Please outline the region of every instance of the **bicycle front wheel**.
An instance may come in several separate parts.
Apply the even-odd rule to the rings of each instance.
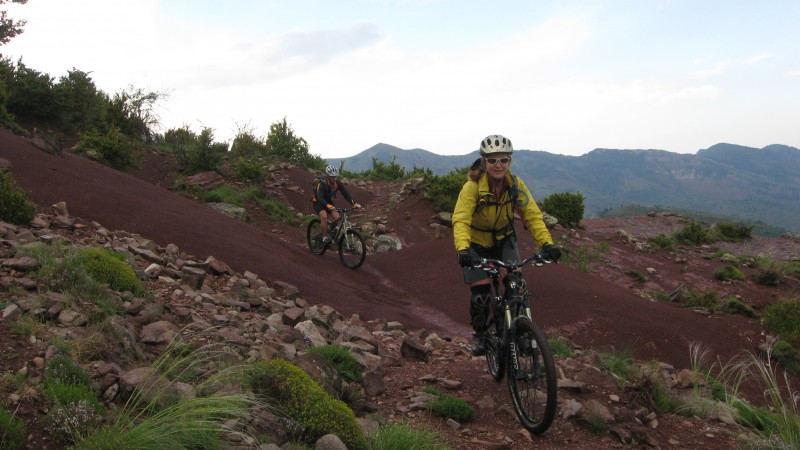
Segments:
[[[309,223],[307,227],[307,244],[312,253],[319,255],[324,255],[326,248],[322,240],[321,229],[321,223],[319,218],[315,216]]]
[[[555,362],[545,334],[530,319],[523,317],[516,320],[514,325],[510,331],[508,384],[516,412],[520,421],[526,429],[535,434],[541,434],[549,428],[555,416],[557,403],[557,383]]]
[[[503,316],[495,316],[492,312],[492,317],[490,318],[486,336],[486,354],[485,356],[489,372],[495,381],[500,382],[505,374],[506,362],[504,358],[504,352],[502,340],[502,326]]]
[[[347,229],[343,236],[339,239],[339,256],[343,265],[351,269],[358,269],[363,263],[366,256],[366,245],[363,236],[355,230],[351,229]]]

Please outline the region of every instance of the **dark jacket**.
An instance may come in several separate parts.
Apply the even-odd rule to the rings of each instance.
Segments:
[[[338,178],[331,187],[327,181],[327,177],[323,177],[320,182],[316,184],[313,201],[313,204],[322,209],[327,209],[329,205],[333,205],[333,198],[336,192],[340,192],[351,204],[355,203],[352,197],[343,184]]]

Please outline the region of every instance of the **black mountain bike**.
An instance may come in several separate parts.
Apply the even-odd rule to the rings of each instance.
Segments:
[[[480,264],[473,268],[486,271],[492,280],[492,298],[490,304],[490,315],[487,321],[486,359],[490,374],[499,383],[506,374],[510,392],[518,418],[525,428],[535,434],[541,434],[549,428],[555,416],[557,403],[557,383],[555,362],[546,336],[532,320],[527,284],[519,270],[530,262],[536,267],[551,262],[538,253],[517,262],[482,258]],[[503,294],[500,288],[500,268],[506,269],[507,274],[503,281]]]
[[[337,245],[339,257],[343,265],[351,269],[357,269],[362,265],[366,257],[366,245],[363,236],[356,230],[352,226],[348,219],[347,213],[359,210],[355,208],[335,208],[341,215],[340,224],[334,229],[328,221],[328,235],[331,239],[331,243],[325,244],[321,233],[321,222],[319,217],[313,218],[309,223],[307,229],[307,243],[310,250],[317,255],[323,255],[331,245]]]

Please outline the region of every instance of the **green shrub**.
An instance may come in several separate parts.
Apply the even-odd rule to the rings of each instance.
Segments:
[[[333,345],[325,345],[323,346],[316,346],[309,349],[309,353],[317,354],[323,356],[336,370],[346,380],[359,383],[363,383],[363,378],[362,367],[351,353],[345,348]]]
[[[307,374],[302,369],[284,360],[275,359],[258,364],[248,375],[247,382],[258,396],[277,400],[276,406],[282,408],[303,430],[303,441],[312,442],[326,434],[336,434],[349,448],[360,449],[365,447],[364,437],[352,411],[342,402],[331,397]]]
[[[792,299],[770,305],[765,309],[763,317],[765,326],[770,330],[778,335],[782,339],[786,341],[795,347],[800,346],[800,299]]]
[[[683,300],[683,306],[688,307],[693,307],[706,308],[714,311],[718,305],[718,295],[716,291],[699,292],[694,290],[691,290],[684,295]]]
[[[134,270],[126,263],[119,259],[119,255],[115,256],[114,253],[102,248],[94,247],[86,247],[75,256],[81,264],[92,278],[98,282],[105,283],[112,289],[119,292],[128,291],[138,295],[144,291],[143,287]]]
[[[85,369],[73,362],[71,358],[65,355],[58,354],[49,359],[45,368],[44,377],[45,382],[67,385],[89,387],[93,384],[91,378]]]
[[[454,170],[442,176],[431,176],[426,182],[425,187],[424,198],[429,199],[435,212],[453,212],[459,194],[467,180],[468,167],[463,167],[465,168]]]
[[[714,235],[702,224],[697,221],[691,221],[682,228],[673,234],[674,239],[684,244],[699,245],[711,243],[715,241]]]
[[[176,158],[180,171],[190,175],[206,171],[216,171],[228,149],[227,144],[214,141],[214,136],[212,128],[204,127],[198,136],[185,128],[185,133],[175,133],[176,142],[173,148],[173,152]]]
[[[654,248],[657,249],[674,250],[674,239],[663,234],[659,234],[654,237],[649,238],[649,241]]]
[[[119,128],[113,127],[107,131],[103,132],[92,130],[82,134],[81,139],[76,147],[76,152],[85,155],[92,151],[96,152],[100,162],[113,168],[123,171],[139,164],[140,157],[137,153],[140,144],[136,141],[123,133]]]
[[[35,205],[28,201],[28,196],[26,192],[18,188],[11,174],[3,170],[0,170],[0,220],[15,224],[27,225],[35,218]]]
[[[560,224],[564,226],[579,226],[584,214],[584,196],[580,193],[562,192],[564,193],[554,193],[544,199],[541,203],[541,208],[549,214],[557,218]]]
[[[237,190],[234,186],[228,185],[222,185],[210,190],[200,189],[196,191],[197,198],[206,203],[226,203],[241,207],[245,207],[245,194]]]
[[[234,177],[240,181],[250,181],[256,183],[260,183],[264,181],[265,177],[264,168],[258,160],[254,158],[249,159],[238,157],[234,166]]]
[[[729,297],[724,299],[721,310],[729,314],[735,314],[742,315],[748,317],[755,318],[759,316],[754,309],[749,305],[743,302],[739,299],[735,297]]]
[[[744,281],[745,277],[743,273],[739,269],[735,267],[730,265],[726,265],[726,266],[715,269],[713,273],[713,277],[718,280],[722,281],[729,280],[735,280]]]
[[[27,437],[27,430],[23,421],[13,415],[4,407],[0,406],[0,432],[0,450],[15,450],[23,448]]]
[[[393,156],[390,162],[386,163],[378,160],[374,155],[372,158],[372,168],[361,172],[358,175],[363,178],[369,179],[391,181],[403,180],[407,178],[407,173],[404,166],[396,162],[396,157]]]
[[[754,225],[749,225],[739,222],[731,222],[721,221],[714,224],[714,229],[721,240],[732,242],[742,241],[751,238]]]

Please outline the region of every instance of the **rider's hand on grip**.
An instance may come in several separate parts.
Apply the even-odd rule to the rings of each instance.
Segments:
[[[562,254],[561,249],[557,246],[553,244],[545,244],[542,249],[542,254],[544,258],[553,262],[557,262],[560,258]]]
[[[467,250],[462,250],[457,252],[458,263],[463,267],[471,267],[476,265],[480,262],[476,256],[471,253]]]

